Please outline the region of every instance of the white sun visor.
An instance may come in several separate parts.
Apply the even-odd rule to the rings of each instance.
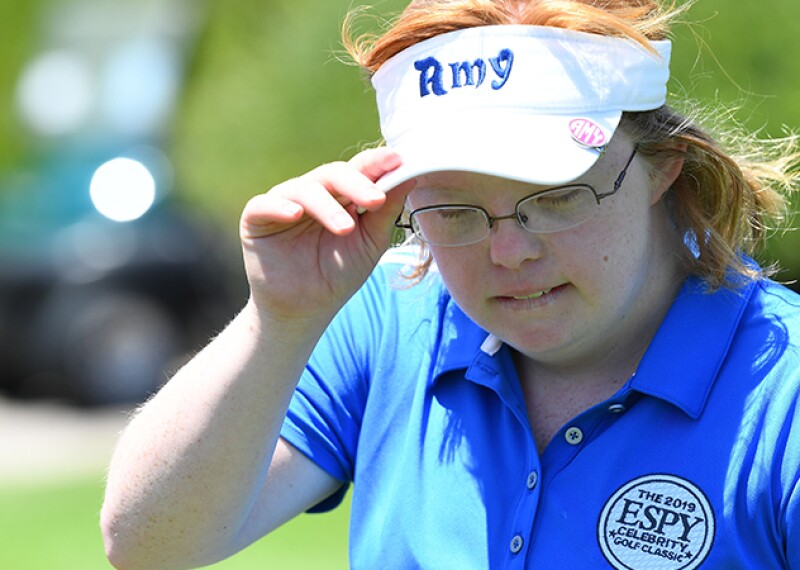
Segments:
[[[647,111],[661,107],[666,100],[671,44],[668,40],[650,42],[651,50],[632,40],[540,26],[500,25],[471,28],[443,34],[421,42],[392,57],[373,75],[382,132],[388,146],[398,151],[404,164],[377,182],[384,192],[411,178],[434,171],[470,171],[545,185],[560,184],[576,179],[592,166],[615,132],[623,111]]]

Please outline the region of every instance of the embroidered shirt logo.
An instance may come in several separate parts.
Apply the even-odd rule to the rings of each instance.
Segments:
[[[420,97],[424,97],[432,93],[438,96],[447,95],[448,89],[445,85],[445,74],[451,77],[450,90],[461,88],[467,86],[480,87],[485,80],[490,67],[494,76],[490,86],[494,90],[500,90],[509,79],[513,64],[514,54],[510,49],[502,49],[497,56],[488,58],[488,63],[481,58],[470,61],[447,63],[450,73],[446,73],[444,65],[433,56],[413,62],[415,69],[420,72],[419,81]]]
[[[654,474],[635,479],[620,487],[606,502],[598,522],[598,539],[601,550],[612,567],[618,570],[693,570],[699,567],[709,554],[715,535],[715,518],[708,499],[696,485],[684,479],[672,475]]]

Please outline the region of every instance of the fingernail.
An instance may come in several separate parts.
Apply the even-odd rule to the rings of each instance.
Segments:
[[[393,151],[386,159],[386,166],[390,167],[390,168],[398,166],[402,163],[402,159],[400,155]]]
[[[347,213],[343,212],[339,212],[333,216],[332,221],[335,228],[342,229],[347,229],[353,225],[353,219]]]

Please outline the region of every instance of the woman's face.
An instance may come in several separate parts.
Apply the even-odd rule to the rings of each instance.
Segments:
[[[550,234],[530,234],[513,219],[496,222],[487,240],[472,245],[453,247],[429,246],[442,276],[454,300],[477,323],[531,359],[544,363],[577,365],[624,351],[642,351],[660,322],[675,293],[680,280],[674,239],[658,183],[648,173],[646,163],[636,156],[618,193],[601,200],[596,215],[577,227]],[[408,200],[411,209],[438,204],[472,204],[482,206],[494,217],[512,213],[518,199],[547,188],[473,173],[448,172],[423,175]],[[602,158],[578,182],[590,184],[598,194],[609,192],[634,148],[628,140],[617,136]]]

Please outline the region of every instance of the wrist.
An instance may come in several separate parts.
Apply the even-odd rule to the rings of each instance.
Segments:
[[[334,315],[320,314],[316,315],[286,315],[274,312],[259,305],[251,296],[237,317],[247,329],[249,334],[253,334],[267,342],[273,343],[277,341],[281,344],[308,341],[309,338],[313,338],[315,343],[327,327]]]

